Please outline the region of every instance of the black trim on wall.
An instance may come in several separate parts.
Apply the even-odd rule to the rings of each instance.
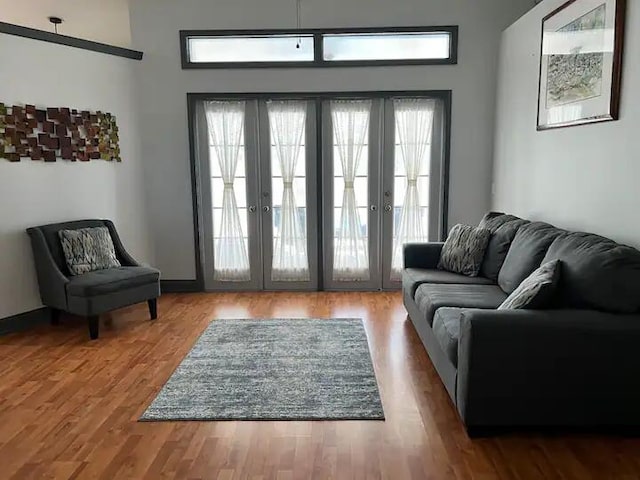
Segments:
[[[200,226],[198,196],[198,177],[196,149],[197,136],[194,121],[197,102],[208,100],[225,100],[240,99],[247,100],[268,98],[273,99],[284,98],[307,99],[320,101],[327,98],[379,98],[408,97],[415,96],[436,98],[444,102],[444,112],[445,118],[444,129],[442,181],[444,186],[443,191],[441,225],[441,240],[444,241],[448,232],[448,215],[450,180],[449,176],[452,118],[452,90],[404,90],[402,91],[364,91],[342,92],[283,92],[261,93],[187,93],[187,104],[189,147],[191,174],[191,188],[193,212],[195,258],[196,266],[196,280],[191,280],[200,292],[204,289],[204,266],[202,260],[200,238]],[[322,159],[322,141],[317,142],[317,158]],[[317,252],[322,255],[322,241]],[[320,173],[323,162],[317,161]],[[318,290],[324,289],[320,280]],[[317,113],[319,118],[322,109],[318,108]],[[320,260],[319,265],[320,273],[322,264]],[[318,188],[318,192],[322,192],[322,188]]]
[[[190,164],[191,178],[192,205],[194,229],[193,233],[194,237],[196,278],[195,280],[198,291],[204,290],[203,262],[201,253],[200,230],[200,221],[199,217],[200,207],[197,192],[199,188],[197,184],[199,176],[199,170],[196,151],[197,149],[197,138],[195,121],[196,105],[196,101],[191,101],[187,93],[187,112],[188,116],[187,123],[188,127]]]
[[[26,330],[36,326],[50,322],[51,318],[51,312],[49,308],[45,307],[41,307],[41,308],[4,318],[0,320],[0,335],[18,332]]]
[[[339,67],[428,65],[452,65],[458,63],[458,48],[459,26],[406,26],[404,27],[374,27],[311,29],[276,29],[254,30],[179,30],[182,69],[217,69],[250,68],[288,68]],[[451,39],[449,57],[444,59],[418,59],[374,60],[326,61],[323,57],[323,35],[370,33],[420,33],[438,32],[449,33]],[[189,37],[203,37],[291,35],[312,35],[314,39],[314,61],[254,62],[201,62],[195,63],[190,61],[187,46]]]
[[[0,32],[11,35],[58,44],[91,51],[137,60],[141,60],[144,52],[78,38],[54,33],[13,24],[0,22]]]
[[[161,293],[185,293],[198,292],[203,290],[200,284],[197,280],[160,280],[161,288]]]
[[[444,99],[444,133],[443,149],[444,153],[443,158],[443,164],[442,179],[444,188],[442,190],[442,215],[441,219],[442,225],[440,237],[440,241],[445,241],[449,232],[449,223],[448,219],[449,203],[450,179],[451,140],[452,124],[452,91],[448,90]]]

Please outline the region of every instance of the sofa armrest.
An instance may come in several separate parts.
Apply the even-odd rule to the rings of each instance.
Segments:
[[[467,426],[574,425],[640,425],[640,354],[640,315],[618,315],[589,310],[563,310],[543,311],[521,310],[464,310],[461,317],[458,359],[458,373],[456,401],[459,412]]]
[[[108,220],[103,220],[108,229],[112,238],[118,259],[123,266],[143,266],[133,258],[126,250],[122,242],[112,221]]]
[[[30,236],[34,258],[34,262],[39,286],[40,296],[44,305],[61,310],[66,310],[67,306],[66,284],[70,281],[59,268],[52,255],[43,233],[39,228],[30,228],[26,231]]]
[[[440,242],[431,242],[427,243],[413,243],[405,244],[403,249],[404,261],[404,268],[414,268],[433,269],[437,268],[441,253],[444,243]]]

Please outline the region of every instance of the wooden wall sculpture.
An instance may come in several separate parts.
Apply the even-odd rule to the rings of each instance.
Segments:
[[[59,158],[72,161],[87,161],[97,159],[121,162],[118,129],[115,116],[109,113],[84,111],[67,108],[57,108],[37,109],[34,105],[18,106],[10,106],[0,103],[0,158],[4,158],[12,162],[18,162],[23,158],[48,162],[54,162]]]

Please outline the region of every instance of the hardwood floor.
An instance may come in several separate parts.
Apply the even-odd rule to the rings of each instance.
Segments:
[[[45,326],[29,332],[0,337],[0,479],[58,478],[99,479],[321,479],[328,478],[381,479],[640,479],[640,439],[592,435],[545,435],[524,433],[469,440],[403,308],[400,293],[236,293],[230,294],[170,294],[160,298],[158,320],[150,322],[146,303],[114,313],[96,341],[89,341],[84,320],[64,317],[58,326]],[[269,422],[187,422],[141,423],[137,420],[212,318],[359,317],[364,319],[387,421]]]

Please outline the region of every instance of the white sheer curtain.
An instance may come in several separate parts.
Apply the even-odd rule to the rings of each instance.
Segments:
[[[250,267],[248,254],[239,214],[234,187],[235,176],[241,150],[244,146],[244,130],[245,102],[225,101],[205,102],[205,110],[211,146],[215,152],[224,184],[222,204],[222,212],[220,225],[214,225],[214,232],[217,237],[214,247],[214,279],[222,281],[250,281]]]
[[[296,166],[300,157],[304,152],[303,146],[304,142],[306,118],[306,103],[302,101],[272,101],[267,104],[271,134],[271,143],[276,146],[271,149],[279,164],[282,175],[282,182],[283,188],[280,215],[277,219],[277,211],[273,211],[274,243],[272,270],[271,278],[275,281],[309,281],[309,266],[307,252],[307,235],[306,224],[298,209],[293,184],[295,176]]]
[[[344,188],[339,229],[335,232],[334,251],[333,279],[337,281],[361,281],[369,279],[369,267],[368,238],[361,230],[361,226],[354,187],[354,182],[360,161],[368,161],[362,155],[369,131],[369,122],[371,106],[371,100],[333,100],[331,104],[331,110],[333,127],[334,151],[338,152],[343,174]]]
[[[426,216],[421,215],[420,198],[420,192],[418,186],[418,178],[427,167],[431,145],[432,130],[435,108],[435,101],[427,99],[394,99],[394,106],[396,125],[396,144],[399,144],[400,158],[396,158],[395,162],[402,161],[405,169],[407,182],[405,196],[398,224],[394,225],[395,231],[392,265],[392,279],[398,279],[403,266],[403,246],[407,243],[428,241],[428,225],[426,221]]]

